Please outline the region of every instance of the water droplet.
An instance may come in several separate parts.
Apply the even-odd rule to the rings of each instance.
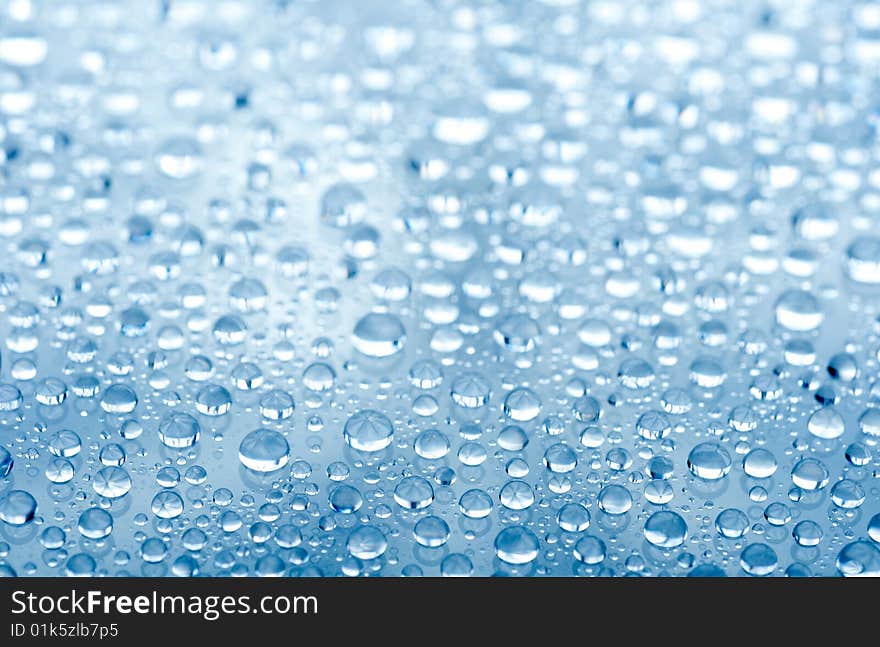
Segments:
[[[183,413],[175,413],[169,415],[160,422],[158,428],[158,432],[159,438],[163,444],[170,448],[179,449],[187,448],[193,446],[199,439],[201,430],[198,421],[190,415]]]
[[[430,505],[434,499],[434,491],[429,481],[421,477],[415,476],[411,476],[403,479],[398,483],[394,490],[394,499],[402,508],[409,509],[421,509]]]
[[[258,429],[248,433],[241,442],[239,448],[239,461],[246,467],[257,472],[271,472],[286,466],[290,457],[290,450],[287,440],[279,432],[267,429]]]
[[[37,502],[29,492],[21,490],[11,490],[0,496],[0,520],[11,526],[23,526],[33,521],[37,508]]]
[[[500,531],[494,540],[495,552],[499,559],[510,564],[520,565],[531,562],[538,556],[540,545],[538,538],[532,531],[522,526],[511,526]]]
[[[362,410],[352,415],[345,424],[343,434],[346,443],[354,449],[367,452],[377,452],[389,446],[393,440],[394,428],[390,420],[382,413],[372,410]]]
[[[687,537],[687,524],[681,516],[671,511],[657,511],[646,520],[644,527],[644,534],[649,543],[655,546],[663,548],[674,548],[682,545]]]
[[[693,475],[705,480],[716,480],[724,478],[729,472],[732,466],[732,462],[729,453],[717,443],[707,442],[695,446],[689,454],[687,464]]]
[[[388,357],[401,351],[406,343],[406,332],[403,325],[396,316],[385,313],[369,313],[359,320],[355,326],[351,339],[353,347],[366,356],[379,358]]]

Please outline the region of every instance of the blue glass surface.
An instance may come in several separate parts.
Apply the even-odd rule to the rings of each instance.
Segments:
[[[431,575],[729,575],[880,575],[880,92],[880,5],[856,2],[619,1],[615,0],[319,2],[185,0],[47,3],[8,0],[0,12],[0,575]]]

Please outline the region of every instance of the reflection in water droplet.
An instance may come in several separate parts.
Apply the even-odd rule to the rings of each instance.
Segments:
[[[788,330],[802,332],[814,330],[822,323],[824,316],[818,301],[811,293],[800,290],[789,290],[780,295],[775,306],[777,323]]]
[[[651,515],[644,524],[644,536],[652,545],[663,548],[674,548],[683,544],[687,536],[687,525],[683,518],[675,512],[669,511],[658,511]]]
[[[80,533],[85,537],[89,539],[101,539],[110,535],[113,529],[113,517],[106,511],[100,508],[93,507],[86,510],[80,515],[77,526]]]
[[[194,445],[199,439],[201,430],[198,422],[190,415],[183,413],[176,413],[170,415],[162,420],[159,424],[158,429],[158,434],[162,443],[168,447],[178,449],[190,447]]]
[[[128,386],[121,384],[114,384],[106,389],[101,399],[101,406],[107,413],[122,414],[131,413],[136,408],[138,401],[136,392]]]
[[[288,463],[290,456],[290,450],[287,440],[279,432],[267,429],[258,429],[248,433],[241,442],[239,448],[239,461],[246,467],[257,472],[269,472],[277,470],[283,467]]]
[[[11,490],[0,496],[0,520],[11,526],[23,526],[33,521],[37,507],[37,503],[33,496],[28,492],[21,490]]]
[[[363,410],[352,415],[345,424],[343,431],[345,442],[354,449],[366,452],[377,452],[388,447],[393,440],[394,428],[390,420],[382,413],[372,410]]]
[[[772,574],[776,569],[778,565],[778,558],[776,553],[769,545],[761,543],[754,543],[747,546],[742,552],[740,556],[740,564],[745,572],[754,576],[766,576]]]
[[[409,509],[421,509],[430,505],[434,499],[434,491],[429,481],[421,477],[415,476],[403,478],[394,489],[394,499],[402,508]]]
[[[840,552],[836,561],[836,566],[841,575],[845,577],[880,577],[880,548],[866,541],[861,540],[847,544]]]
[[[732,466],[731,458],[728,452],[717,443],[708,442],[699,444],[692,449],[687,460],[688,467],[695,476],[707,480],[716,480],[724,478],[729,472]]]
[[[346,546],[350,554],[354,557],[364,560],[370,560],[379,557],[384,554],[388,546],[387,540],[384,534],[379,530],[373,526],[365,525],[359,527],[352,531],[347,540]]]
[[[379,358],[391,356],[401,351],[406,342],[406,333],[403,325],[398,318],[393,315],[380,313],[370,313],[359,320],[355,326],[351,339],[353,348],[367,356]]]
[[[497,557],[505,562],[516,565],[529,563],[535,559],[539,552],[540,544],[536,535],[527,528],[520,526],[512,526],[502,529],[495,538],[494,544]]]
[[[850,278],[858,283],[875,284],[880,283],[880,238],[869,236],[859,236],[853,240],[846,250],[846,270]]]
[[[449,538],[451,532],[449,526],[442,518],[435,516],[427,516],[419,520],[415,525],[413,529],[413,536],[415,540],[419,545],[431,548],[435,548],[445,545]]]
[[[14,465],[14,461],[9,451],[4,447],[0,445],[0,478],[4,478],[9,475],[12,470]]]
[[[201,147],[195,140],[185,137],[177,137],[166,140],[155,154],[156,165],[163,174],[173,179],[182,180],[192,178],[200,172],[204,163]]]

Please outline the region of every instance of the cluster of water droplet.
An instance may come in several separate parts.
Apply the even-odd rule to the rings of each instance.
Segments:
[[[0,573],[10,575],[880,575],[880,50],[880,8],[874,3],[662,0],[657,2],[611,0],[331,2],[172,0],[46,3],[8,0],[0,24],[0,310]]]

